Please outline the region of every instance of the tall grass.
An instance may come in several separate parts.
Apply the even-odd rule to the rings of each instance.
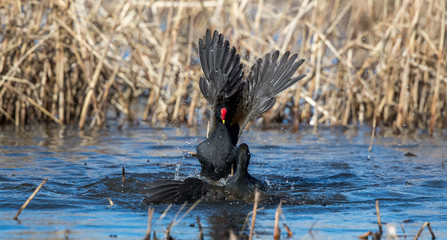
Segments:
[[[6,0],[0,3],[0,15],[2,30],[0,38],[0,123],[12,122],[17,125],[40,121],[52,121],[62,124],[77,124],[81,127],[103,125],[107,119],[106,113],[114,111],[130,118],[140,117],[153,124],[173,122],[195,125],[206,115],[206,102],[200,94],[198,83],[201,72],[197,56],[197,39],[204,36],[206,28],[217,29],[225,35],[241,54],[246,65],[254,64],[256,58],[275,49],[299,53],[306,61],[299,71],[309,75],[279,97],[276,105],[263,116],[265,124],[286,120],[297,128],[300,122],[307,121],[315,125],[380,124],[400,128],[418,128],[431,130],[447,127],[446,19],[446,0],[333,0],[273,1],[269,0],[205,1],[89,1],[85,0],[23,1]],[[144,116],[136,116],[130,100],[141,97],[146,100]]]

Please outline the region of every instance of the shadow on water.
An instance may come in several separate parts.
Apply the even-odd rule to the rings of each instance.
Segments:
[[[148,182],[162,179],[183,178],[196,175],[200,167],[198,161],[186,153],[193,152],[205,134],[203,130],[180,128],[151,128],[141,125],[119,130],[115,127],[94,131],[80,131],[76,128],[38,125],[28,129],[0,126],[0,236],[7,239],[34,238],[63,238],[67,236],[77,238],[141,238],[145,234],[147,223],[147,206],[143,205],[141,192]],[[317,132],[305,128],[296,134],[283,129],[263,131],[249,130],[241,140],[249,145],[252,155],[250,173],[266,182],[270,194],[289,196],[298,200],[298,205],[284,205],[280,222],[288,225],[296,238],[354,238],[377,227],[374,203],[379,198],[383,224],[396,230],[402,236],[401,222],[408,236],[414,236],[425,221],[429,221],[438,239],[447,238],[447,195],[447,181],[445,168],[447,141],[445,137],[426,138],[421,132],[394,137],[386,128],[379,131],[372,152],[368,152],[370,128],[341,128],[321,129]],[[220,239],[228,238],[230,228],[239,236],[248,236],[249,226],[244,226],[246,216],[254,207],[250,204],[231,202],[218,203],[200,203],[196,208],[173,227],[171,233],[176,239],[193,239],[198,237],[198,225],[195,217],[199,216],[207,238]],[[256,219],[256,237],[260,239],[272,239],[276,205],[261,206]],[[164,217],[167,205],[156,205],[152,227],[158,236],[164,236],[165,229],[181,209],[181,205],[173,205]],[[49,180],[19,217],[21,223],[11,220],[19,208],[46,176]],[[122,180],[122,166],[126,169],[126,180]],[[177,219],[184,214],[190,203],[178,215]],[[108,198],[115,204],[110,208]],[[281,236],[287,236],[284,228]],[[422,234],[428,239],[428,231]]]

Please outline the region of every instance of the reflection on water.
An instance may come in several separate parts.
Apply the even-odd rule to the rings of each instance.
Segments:
[[[185,127],[151,128],[140,125],[118,130],[113,126],[108,129],[80,131],[73,127],[47,126],[40,125],[25,129],[6,126],[0,127],[0,234],[5,239],[36,238],[131,238],[141,239],[145,234],[147,223],[147,207],[141,203],[142,197],[140,193],[146,182],[164,178],[185,177],[197,174],[199,162],[188,155],[203,138],[205,131]],[[310,129],[302,129],[298,134],[282,129],[265,131],[253,130],[245,133],[241,140],[249,145],[252,155],[250,173],[265,181],[271,194],[284,194],[298,199],[302,205],[283,206],[283,217],[279,220],[291,228],[295,238],[354,238],[368,231],[377,229],[374,201],[379,198],[383,223],[395,226],[398,234],[403,234],[400,225],[402,221],[407,234],[413,236],[425,221],[429,221],[438,239],[447,238],[447,181],[445,164],[447,139],[441,136],[430,139],[419,133],[396,137],[386,130],[379,131],[372,152],[368,153],[370,129],[365,128],[331,128],[314,132]],[[202,203],[172,228],[171,235],[178,239],[193,239],[198,237],[197,215],[203,225],[205,236],[215,239],[228,238],[230,228],[239,236],[246,236],[249,231],[249,225],[241,232],[247,215],[252,209],[252,205],[239,203]],[[260,239],[272,239],[276,206],[261,206],[256,221],[256,236]],[[156,206],[152,227],[160,238],[181,207],[175,204],[164,217],[160,218],[167,205]],[[45,177],[50,179],[20,216],[20,223],[11,219],[18,209]],[[122,165],[126,170],[126,182],[122,182]],[[115,204],[109,208],[107,198],[111,198]],[[424,230],[423,237],[429,239],[429,232]],[[283,228],[282,236],[288,235]],[[183,208],[180,216],[187,210]]]

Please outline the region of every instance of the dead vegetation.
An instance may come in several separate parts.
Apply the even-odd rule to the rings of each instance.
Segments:
[[[307,73],[307,77],[279,97],[275,107],[263,115],[265,124],[285,120],[297,128],[300,122],[305,121],[315,125],[355,124],[362,123],[392,126],[396,129],[405,128],[435,129],[447,127],[446,23],[446,2],[442,0],[371,0],[359,2],[352,0],[287,1],[251,0],[225,1],[138,1],[134,0],[86,1],[63,0],[43,1],[19,1],[8,0],[0,2],[0,17],[2,28],[0,39],[0,122],[19,125],[40,121],[52,121],[62,124],[77,124],[81,127],[103,125],[113,112],[130,119],[141,118],[152,124],[162,124],[173,122],[195,125],[206,116],[206,103],[198,90],[198,79],[201,73],[197,57],[197,39],[204,35],[206,28],[219,29],[239,51],[245,64],[249,66],[259,57],[275,49],[299,53],[306,61],[298,74]],[[132,100],[143,98],[146,105],[141,117],[135,112]]]

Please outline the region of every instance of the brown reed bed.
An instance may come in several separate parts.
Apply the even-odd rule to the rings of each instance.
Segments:
[[[197,58],[197,39],[204,35],[206,28],[218,29],[227,37],[243,57],[243,63],[250,65],[259,57],[275,49],[294,51],[307,60],[299,72],[308,76],[290,89],[280,95],[275,106],[263,116],[265,124],[286,120],[296,128],[304,121],[317,125],[380,124],[398,129],[405,128],[435,129],[447,127],[446,22],[446,2],[442,0],[381,0],[361,2],[352,0],[284,1],[261,0],[213,1],[130,1],[126,0],[94,1],[19,1],[7,0],[0,3],[0,16],[2,28],[0,39],[0,122],[19,125],[40,121],[51,121],[63,124],[77,124],[81,127],[103,125],[113,112],[128,119],[141,118],[152,124],[181,123],[197,125],[206,111],[207,104],[198,90],[198,79],[201,73]],[[142,116],[136,114],[132,99],[143,98],[146,103]]]

